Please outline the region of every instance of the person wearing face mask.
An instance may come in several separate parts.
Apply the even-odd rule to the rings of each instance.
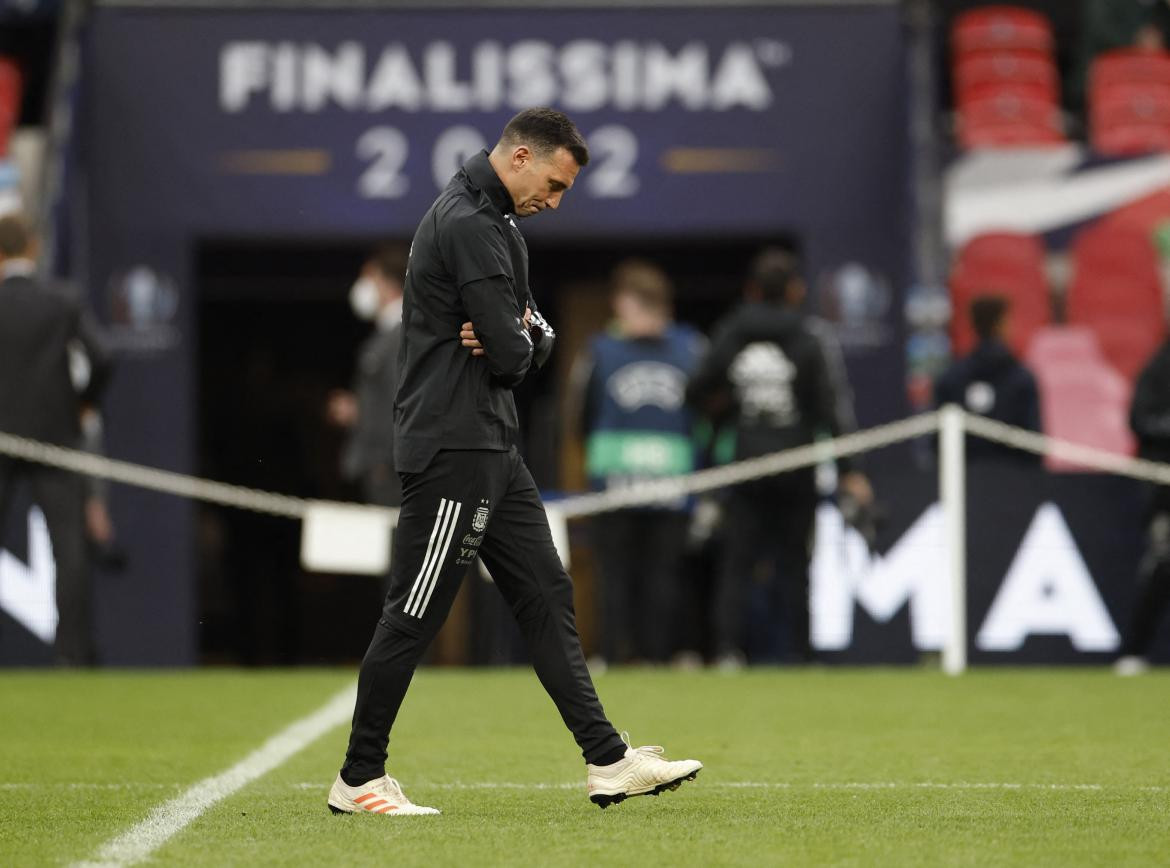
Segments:
[[[350,431],[342,454],[342,471],[345,478],[360,485],[363,497],[368,503],[391,507],[400,505],[402,494],[394,459],[394,397],[398,381],[398,358],[402,337],[402,312],[403,284],[406,268],[406,253],[402,246],[387,244],[378,248],[364,264],[361,274],[350,290],[349,299],[353,312],[359,319],[374,323],[375,330],[360,347],[353,391],[339,390],[330,395],[326,414],[332,423]]]

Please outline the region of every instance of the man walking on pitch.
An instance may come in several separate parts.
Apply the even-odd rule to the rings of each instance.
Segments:
[[[509,604],[527,642],[537,674],[585,756],[589,798],[603,808],[633,795],[655,794],[693,778],[703,766],[695,760],[668,762],[659,747],[631,748],[607,720],[590,679],[576,632],[571,580],[559,560],[535,484],[515,446],[518,424],[511,389],[548,359],[556,334],[536,310],[528,285],[526,244],[514,220],[557,207],[588,158],[587,146],[570,120],[559,112],[544,108],[523,111],[509,122],[494,149],[471,157],[424,216],[413,239],[405,288],[400,376],[396,402],[395,455],[404,490],[388,595],[360,671],[358,692],[346,760],[327,800],[334,813],[433,814],[439,811],[413,804],[385,771],[389,733],[420,657],[444,621],[468,565],[480,556]]]

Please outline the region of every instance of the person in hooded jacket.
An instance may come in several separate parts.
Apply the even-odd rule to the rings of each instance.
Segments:
[[[1007,343],[1010,326],[1010,303],[1002,296],[987,294],[973,298],[970,308],[971,320],[978,342],[969,355],[952,363],[935,382],[935,405],[957,404],[972,413],[1032,431],[1041,431],[1039,394],[1034,376],[1013,354]],[[993,458],[1034,465],[1041,460],[1033,454],[976,437],[966,440],[966,455],[969,461]]]
[[[717,427],[732,425],[735,431],[734,459],[740,460],[810,444],[819,436],[839,434],[838,394],[821,341],[798,310],[806,294],[796,255],[780,249],[766,249],[756,258],[745,288],[745,301],[715,326],[709,351],[688,383],[688,401]],[[814,467],[809,467],[739,485],[729,490],[724,504],[722,561],[717,574],[711,625],[716,664],[724,669],[743,665],[747,631],[747,600],[752,584],[765,584],[782,605],[787,621],[788,659],[807,662],[812,656],[809,629],[808,590],[815,516],[818,497]],[[862,502],[873,498],[867,480],[843,461],[839,463],[841,486]]]

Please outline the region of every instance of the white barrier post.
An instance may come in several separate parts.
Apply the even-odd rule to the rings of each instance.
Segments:
[[[940,410],[939,449],[940,498],[944,516],[944,539],[947,555],[947,576],[951,589],[951,627],[942,655],[942,669],[949,675],[958,675],[965,671],[967,663],[965,509],[965,440],[964,409],[951,403]]]

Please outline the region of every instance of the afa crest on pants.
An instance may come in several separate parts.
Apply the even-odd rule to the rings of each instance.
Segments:
[[[475,511],[472,521],[472,527],[475,532],[483,532],[486,528],[489,516],[489,509],[485,506],[479,506]]]

